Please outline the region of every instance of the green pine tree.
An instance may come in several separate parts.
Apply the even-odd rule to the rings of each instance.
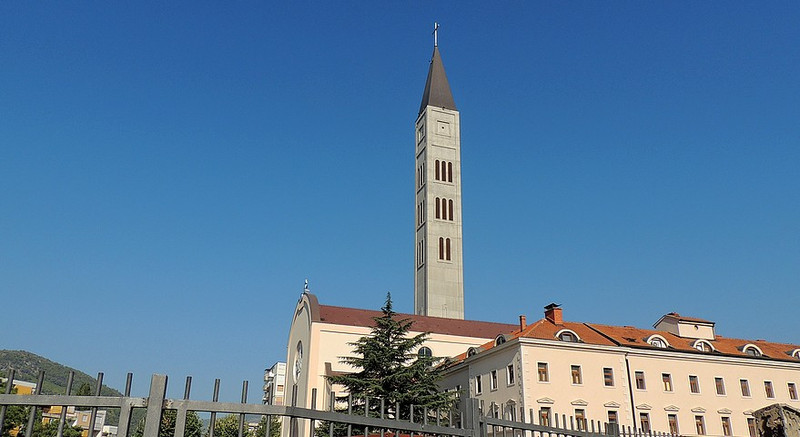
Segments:
[[[330,383],[343,386],[353,399],[352,410],[354,414],[365,415],[366,398],[369,398],[369,416],[381,417],[380,404],[384,401],[384,418],[409,420],[412,404],[414,409],[414,421],[421,422],[425,407],[431,415],[438,410],[444,414],[455,405],[457,394],[439,391],[438,382],[442,377],[441,359],[428,356],[420,356],[417,352],[430,335],[426,332],[415,336],[408,336],[413,322],[408,319],[398,319],[392,307],[391,295],[387,293],[386,303],[382,308],[383,315],[374,318],[375,324],[370,334],[352,343],[354,356],[341,357],[340,361],[359,370],[353,373],[327,377]],[[318,436],[329,436],[329,423],[321,423],[317,430]],[[334,436],[345,435],[347,426],[337,425],[334,431]],[[336,398],[339,405],[346,412],[347,395]],[[354,433],[364,432],[354,428]],[[400,411],[395,408],[399,403]]]

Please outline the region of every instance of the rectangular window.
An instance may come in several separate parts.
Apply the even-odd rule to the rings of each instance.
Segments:
[[[551,426],[551,408],[549,407],[541,407],[539,411],[539,424],[543,426]]]
[[[512,386],[510,385],[514,385],[515,381],[514,365],[513,364],[509,364],[506,369],[507,373],[507,385]]]
[[[701,415],[697,415],[696,417],[695,415],[696,433],[699,435],[705,435],[706,433],[704,421],[704,417]]]
[[[578,431],[586,431],[587,429],[587,422],[586,418],[585,411],[584,409],[575,409],[575,419]]]
[[[646,390],[644,372],[642,371],[636,371],[635,374],[635,383],[636,389],[642,390]]]
[[[765,381],[764,384],[766,397],[769,398],[774,398],[775,396],[773,386],[771,381]]]
[[[608,413],[608,423],[611,424],[617,424],[618,422],[618,412],[614,410],[609,410]]]
[[[664,391],[670,392],[673,391],[672,381],[671,379],[671,375],[667,373],[662,373],[662,379],[663,387]]]
[[[537,364],[538,378],[539,382],[549,382],[549,378],[548,365],[547,363],[540,362]]]
[[[670,434],[674,435],[678,435],[679,433],[678,426],[678,422],[677,415],[675,414],[668,414],[668,421]]]
[[[718,395],[724,395],[726,394],[725,389],[724,382],[723,378],[719,377],[715,377],[715,381],[716,393]]]
[[[571,374],[572,384],[582,384],[582,380],[581,367],[577,365],[572,365],[571,368]]]
[[[603,368],[603,372],[604,386],[609,387],[610,387],[614,386],[614,382],[613,369],[611,368]]]
[[[694,375],[690,375],[689,378],[690,392],[693,393],[700,393],[700,389],[699,384],[698,377]]]
[[[490,373],[490,390],[496,390],[498,386],[498,381],[497,370],[492,370]]]
[[[749,397],[751,396],[749,384],[749,381],[745,379],[741,379],[740,382],[741,392],[743,397]]]
[[[725,436],[732,436],[732,432],[731,423],[730,417],[723,417],[721,418],[723,434]]]
[[[747,418],[747,422],[749,435],[751,437],[757,437],[757,431],[755,418]]]
[[[475,378],[475,390],[476,394],[481,394],[482,392],[482,377],[481,375],[477,375]]]
[[[646,434],[649,434],[651,430],[650,422],[649,413],[640,413],[640,427],[642,432]]]
[[[788,388],[789,396],[791,400],[798,400],[798,393],[797,391],[796,384],[792,382],[788,382]]]

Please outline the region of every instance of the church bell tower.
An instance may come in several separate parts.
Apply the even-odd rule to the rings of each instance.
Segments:
[[[434,27],[434,48],[415,129],[416,172],[415,185],[416,212],[415,231],[416,242],[415,257],[415,314],[460,319],[464,319],[462,244],[462,221],[460,155],[460,118],[453,99],[438,47],[438,25]]]

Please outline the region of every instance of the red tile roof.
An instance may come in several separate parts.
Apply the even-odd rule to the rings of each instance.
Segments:
[[[401,319],[408,319],[413,322],[412,331],[423,332],[481,338],[492,339],[501,334],[510,332],[519,327],[516,325],[491,322],[444,318],[397,313],[397,317]],[[319,317],[314,321],[351,326],[361,326],[370,327],[374,326],[374,318],[382,316],[382,311],[351,308],[323,305],[319,305]]]
[[[622,327],[597,324],[585,324],[602,334],[621,346],[657,349],[645,341],[652,335],[657,334],[666,340],[672,350],[695,353],[704,353],[692,347],[696,339],[676,336],[670,332],[645,329],[626,326]],[[749,340],[729,338],[717,336],[714,340],[707,341],[714,347],[714,353],[732,356],[751,357],[743,351],[743,347],[751,343],[761,349],[764,358],[768,358],[795,362],[800,360],[791,356],[791,352],[796,349],[800,349],[799,345],[769,342],[762,340]]]

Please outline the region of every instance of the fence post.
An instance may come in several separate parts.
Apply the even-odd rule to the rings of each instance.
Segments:
[[[462,428],[468,430],[471,437],[486,437],[481,435],[479,404],[478,400],[469,398],[467,399],[463,408],[462,417]]]
[[[245,418],[245,414],[241,413],[239,417],[238,437],[243,437],[244,433]],[[247,394],[249,382],[245,380],[242,385],[242,390],[241,401],[242,405],[247,403]]]
[[[27,425],[25,429],[25,437],[31,437],[35,421],[37,408],[39,408],[35,406],[31,406],[30,414],[28,420]],[[40,395],[44,379],[44,371],[40,369],[39,373],[36,388],[33,394],[36,395]],[[88,437],[92,437],[91,431]]]
[[[59,422],[57,432],[57,437],[63,437],[63,432],[66,419],[66,414],[68,406],[61,406],[61,410],[59,418]],[[69,371],[67,385],[65,392],[66,396],[70,396],[74,378],[74,371]]]
[[[7,385],[5,392],[5,394],[11,394],[13,386],[13,383],[15,375],[15,369],[11,368],[9,374],[9,376],[6,381]],[[0,435],[2,435],[3,430],[3,426],[7,409],[7,405],[2,405],[0,408]]]
[[[177,411],[176,415],[176,419],[174,433],[174,437],[183,437],[185,433],[185,429],[187,414],[187,410],[184,403]],[[190,395],[192,376],[187,376],[186,378],[184,395],[183,400],[188,400]]]
[[[117,437],[128,437],[131,415],[132,406],[130,400],[129,400],[133,375],[130,371],[126,379],[126,385],[124,394],[125,400],[120,410],[120,413],[118,425],[118,432]]]
[[[145,421],[144,437],[158,437],[158,433],[165,395],[166,395],[167,375],[153,374],[151,380],[150,392],[147,401],[147,405]]]
[[[98,408],[92,406],[89,426],[88,437],[94,437],[94,430],[96,422]],[[102,383],[104,374],[100,372],[97,377],[96,384],[95,396],[101,396]],[[102,429],[101,432],[102,435]]]

